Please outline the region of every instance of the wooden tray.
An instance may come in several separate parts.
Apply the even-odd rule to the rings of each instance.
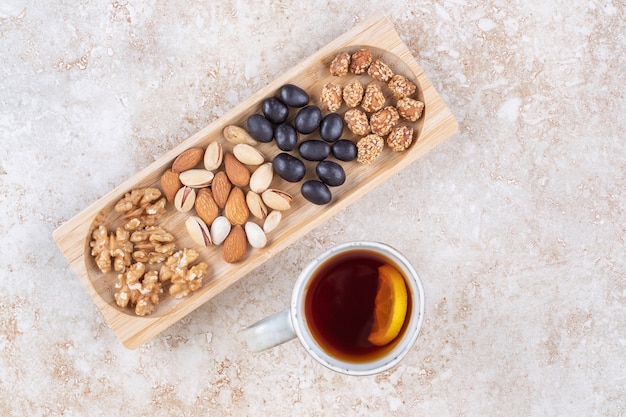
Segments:
[[[369,18],[304,60],[203,129],[121,184],[54,231],[53,238],[119,339],[126,347],[134,349],[152,338],[234,283],[316,227],[416,160],[457,131],[457,122],[389,21],[381,16],[377,15]],[[109,227],[119,219],[112,209],[114,205],[125,193],[134,188],[159,185],[159,178],[181,152],[190,147],[205,147],[212,141],[222,141],[226,149],[233,148],[222,136],[223,127],[233,124],[244,126],[249,114],[260,113],[261,100],[275,95],[280,86],[292,82],[309,92],[313,104],[319,104],[319,95],[324,84],[333,80],[345,86],[350,76],[339,78],[329,75],[328,65],[337,53],[344,51],[352,52],[360,47],[368,47],[397,73],[404,75],[418,85],[418,96],[425,104],[424,116],[415,124],[419,137],[406,152],[396,153],[387,148],[373,165],[365,166],[354,162],[342,163],[347,175],[347,182],[339,187],[332,187],[333,199],[329,205],[319,206],[307,202],[300,194],[300,184],[287,183],[276,176],[271,186],[289,192],[294,198],[293,208],[283,213],[283,219],[278,228],[268,235],[268,245],[263,249],[249,249],[245,259],[236,264],[227,264],[221,258],[221,247],[200,249],[201,259],[209,263],[209,271],[202,288],[184,299],[176,300],[165,293],[152,316],[136,317],[132,311],[119,308],[113,298],[116,273],[103,274],[98,270],[90,253],[89,243],[95,220],[104,216]],[[184,222],[189,213],[178,213],[170,206],[168,213],[160,224],[177,237],[177,247],[196,247],[187,235]],[[274,143],[260,144],[259,148],[269,161],[280,151]],[[313,164],[307,166],[307,179],[315,177]],[[344,138],[355,138],[346,128]],[[363,75],[364,84],[373,80],[369,76]],[[345,103],[340,112],[345,112]]]

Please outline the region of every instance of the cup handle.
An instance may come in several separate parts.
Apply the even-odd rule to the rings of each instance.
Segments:
[[[296,333],[291,320],[289,308],[267,317],[244,329],[240,332],[243,339],[251,350],[255,352],[259,352],[271,348],[288,341],[296,337]]]

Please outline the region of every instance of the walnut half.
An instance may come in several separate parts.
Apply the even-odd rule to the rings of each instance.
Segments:
[[[146,272],[145,264],[138,262],[131,265],[125,273],[119,275],[115,287],[117,291],[114,296],[117,305],[123,308],[130,306],[135,308],[135,313],[140,316],[144,316],[152,313],[155,307],[159,302],[162,288],[157,271],[150,271]]]
[[[172,281],[168,293],[175,298],[182,298],[199,289],[202,285],[203,278],[207,275],[208,270],[208,266],[205,262],[201,262],[193,266],[189,266],[197,260],[199,256],[198,252],[193,249],[186,248],[176,252],[166,260],[166,264],[161,267],[159,274],[161,281]]]

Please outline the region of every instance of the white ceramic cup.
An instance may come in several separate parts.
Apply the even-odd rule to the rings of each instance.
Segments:
[[[257,352],[265,350],[297,337],[311,356],[327,368],[347,375],[369,375],[382,372],[394,366],[405,356],[416,341],[423,322],[424,310],[424,291],[417,272],[405,257],[395,249],[383,243],[364,241],[357,241],[340,244],[322,253],[302,270],[295,284],[292,294],[291,307],[266,318],[243,330],[241,334],[250,349]],[[410,300],[410,307],[399,339],[384,355],[375,357],[368,361],[354,361],[343,359],[330,353],[317,341],[310,328],[305,313],[305,301],[307,290],[318,269],[330,259],[356,251],[370,252],[389,262],[401,272],[405,281]]]

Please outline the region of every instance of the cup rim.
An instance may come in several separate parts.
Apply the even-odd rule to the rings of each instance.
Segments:
[[[301,343],[312,357],[322,365],[337,372],[349,375],[371,375],[380,373],[393,367],[408,353],[419,335],[424,320],[424,289],[419,275],[408,259],[400,251],[385,243],[374,241],[351,241],[336,245],[326,250],[306,265],[297,278],[292,294],[290,309],[290,315],[293,327],[297,336]],[[381,253],[402,268],[414,295],[409,324],[405,337],[386,355],[371,362],[363,363],[357,363],[340,360],[326,353],[317,342],[306,325],[304,315],[304,295],[313,271],[329,258],[343,252],[355,249],[371,250]]]

